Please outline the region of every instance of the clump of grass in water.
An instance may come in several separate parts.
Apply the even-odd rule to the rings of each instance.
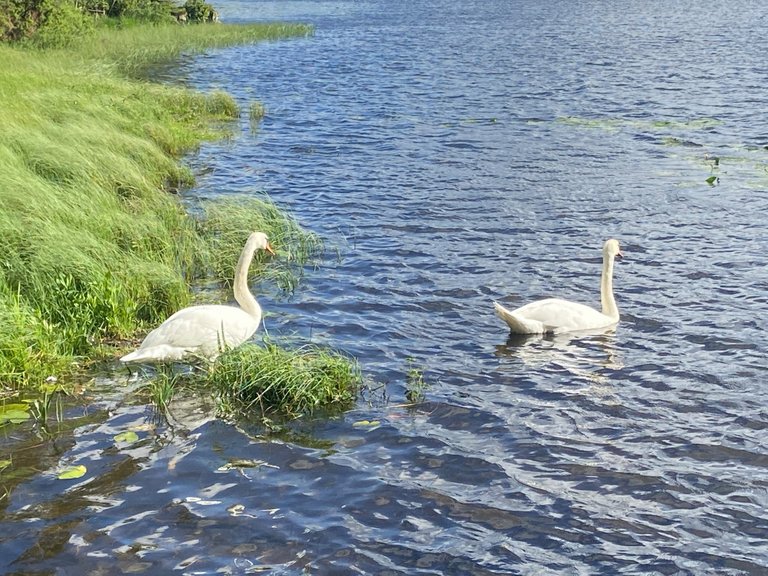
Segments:
[[[173,373],[172,367],[168,366],[163,366],[158,371],[149,381],[146,386],[141,391],[148,396],[149,400],[155,407],[160,414],[167,414],[169,406],[178,388],[187,377],[187,375]]]
[[[249,196],[224,199],[204,205],[204,217],[201,223],[202,234],[208,243],[210,252],[213,256],[211,264],[216,278],[227,285],[232,286],[235,263],[249,234],[254,230],[265,232],[279,257],[271,258],[263,254],[257,255],[249,271],[250,277],[273,281],[284,291],[293,291],[301,279],[304,266],[319,258],[323,251],[323,241],[315,234],[306,230],[294,219],[281,210],[266,196],[258,197]]]
[[[312,345],[308,345],[289,350],[267,342],[264,347],[248,344],[227,352],[220,357],[205,377],[205,384],[216,391],[222,413],[231,416],[249,416],[254,413],[296,416],[334,407],[341,409],[351,407],[362,383],[362,376],[357,362],[338,352]]]
[[[264,118],[265,114],[265,108],[263,104],[259,102],[251,102],[249,112],[249,117],[252,122],[258,122]]]
[[[405,395],[408,401],[414,404],[424,402],[426,395],[426,391],[430,385],[424,380],[423,369],[417,366],[414,358],[407,358],[406,385],[406,391]]]

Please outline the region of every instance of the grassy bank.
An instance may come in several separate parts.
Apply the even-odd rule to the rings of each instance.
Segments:
[[[249,200],[251,217],[244,220],[225,216],[238,211],[230,206],[208,207],[209,219],[199,222],[185,213],[173,192],[193,181],[190,172],[179,163],[179,155],[206,140],[223,136],[227,123],[240,113],[228,94],[206,95],[132,79],[148,66],[209,47],[308,34],[306,26],[270,25],[230,26],[225,25],[171,26],[100,27],[95,34],[66,50],[24,50],[0,45],[0,326],[0,384],[8,391],[41,384],[49,376],[65,377],[80,373],[88,360],[101,356],[103,342],[129,337],[157,323],[190,301],[190,284],[199,276],[217,273],[225,282],[234,262],[229,254],[239,253],[245,235],[256,225],[272,236],[280,255],[308,253],[317,242],[266,200]]]

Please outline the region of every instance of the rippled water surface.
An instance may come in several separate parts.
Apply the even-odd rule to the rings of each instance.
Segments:
[[[297,424],[289,435],[265,437],[262,429],[217,421],[198,403],[176,403],[177,426],[154,425],[148,409],[117,400],[69,421],[54,439],[22,441],[24,431],[5,435],[26,478],[1,502],[0,567],[7,573],[74,574],[121,573],[436,574],[768,574],[768,412],[766,396],[768,149],[767,13],[761,2],[493,0],[297,1],[220,2],[223,20],[294,20],[316,24],[315,36],[218,51],[185,64],[170,78],[206,90],[220,88],[234,94],[245,110],[254,99],[264,103],[268,114],[255,130],[244,117],[233,140],[205,146],[190,162],[201,175],[193,196],[266,193],[340,252],[322,263],[289,298],[270,286],[259,286],[271,336],[296,335],[341,348],[358,357],[369,381],[383,385],[387,400],[366,398],[344,416]],[[515,306],[550,294],[599,305],[600,247],[607,237],[620,238],[625,258],[616,268],[615,285],[622,321],[614,332],[575,338],[512,340],[491,307],[493,299]],[[423,403],[407,406],[408,370],[420,371],[427,385]],[[62,484],[51,472],[68,463],[88,464],[85,478]],[[115,433],[138,427],[140,440],[127,447],[114,446]]]

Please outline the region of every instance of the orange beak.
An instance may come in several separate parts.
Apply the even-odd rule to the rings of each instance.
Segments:
[[[268,242],[265,248],[266,251],[273,256],[276,256],[276,254],[271,245]]]

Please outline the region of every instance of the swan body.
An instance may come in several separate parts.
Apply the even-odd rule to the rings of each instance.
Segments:
[[[248,340],[257,329],[261,321],[262,309],[248,288],[247,277],[249,268],[256,250],[261,249],[275,255],[266,235],[260,232],[254,232],[249,237],[238,260],[234,280],[234,296],[240,307],[224,305],[203,305],[188,307],[176,312],[146,336],[138,349],[122,357],[121,362],[170,362],[183,360],[190,357],[202,357],[212,362],[225,349],[236,347]]]
[[[603,249],[603,266],[601,280],[601,298],[602,312],[583,304],[556,298],[549,298],[532,302],[514,310],[509,310],[497,302],[493,302],[498,316],[505,321],[513,334],[558,334],[568,332],[604,329],[616,325],[619,320],[619,311],[614,298],[612,284],[614,260],[622,257],[618,240],[610,239],[605,242]]]

